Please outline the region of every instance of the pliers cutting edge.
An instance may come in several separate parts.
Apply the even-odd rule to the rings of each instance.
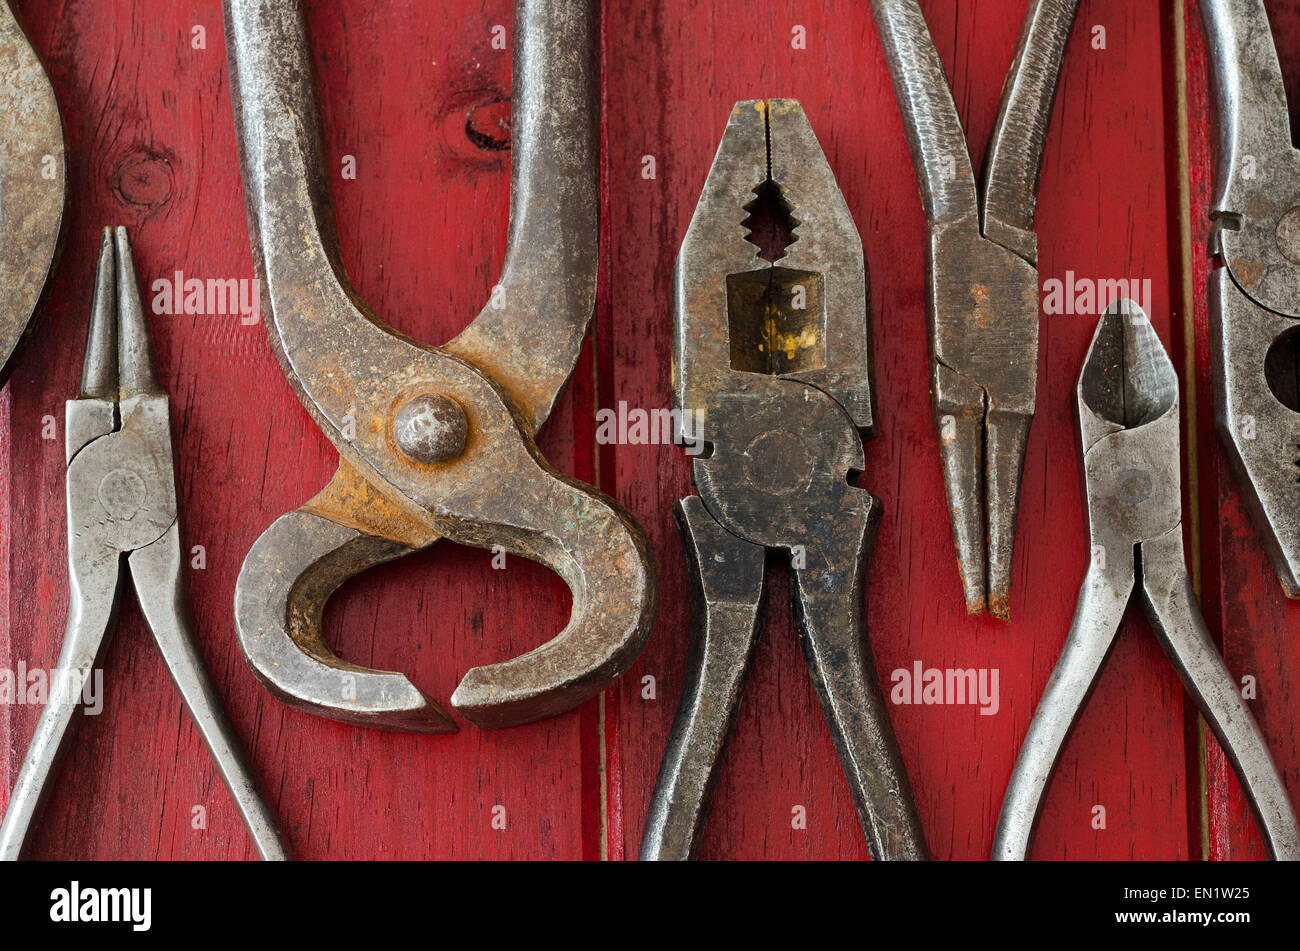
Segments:
[[[1034,715],[1010,780],[995,833],[994,859],[1025,859],[1055,765],[1110,652],[1130,601],[1137,596],[1184,687],[1210,726],[1241,781],[1271,854],[1277,859],[1300,859],[1300,832],[1284,784],[1257,725],[1205,627],[1185,564],[1181,508],[1178,380],[1171,361],[1142,310],[1132,301],[1119,301],[1102,315],[1076,388],[1092,556],[1069,635]]]
[[[1218,126],[1216,189],[1211,208],[1210,253],[1214,259],[1208,282],[1211,359],[1218,431],[1272,564],[1288,598],[1300,598],[1300,152],[1293,146],[1285,87],[1263,0],[1200,0],[1212,71]]]
[[[1018,501],[1029,429],[1035,408],[1038,353],[1039,292],[1034,214],[1044,145],[1063,54],[1080,0],[1034,0],[1027,13],[989,147],[981,197],[952,93],[917,0],[871,0],[872,7],[902,113],[929,229],[927,301],[932,365],[932,410],[939,437],[944,477],[960,573],[968,612],[1007,618]]]
[[[30,838],[80,707],[85,684],[101,660],[115,619],[125,576],[129,573],[143,614],[185,704],[207,744],[263,859],[286,858],[270,812],[260,798],[196,648],[184,589],[170,429],[168,398],[154,377],[144,316],[126,231],[105,229],[98,264],[84,369],[78,397],[67,402],[66,421],[68,544],[70,602],[66,633],[58,666],[58,683],[41,714],[0,829],[0,859],[17,860]]]
[[[848,208],[800,105],[794,100],[738,102],[732,113],[679,255],[675,277],[674,398],[681,441],[702,438],[706,446],[691,465],[699,495],[684,498],[675,509],[691,573],[695,627],[685,685],[644,828],[641,859],[692,859],[698,847],[717,770],[757,641],[768,549],[790,557],[792,606],[806,660],[849,783],[871,854],[880,859],[925,859],[924,837],[866,640],[863,619],[863,573],[880,515],[880,501],[854,484],[865,463],[860,432],[872,429],[867,279],[861,241]],[[776,188],[794,223],[793,240],[774,264],[762,258],[743,228],[760,195]],[[702,414],[702,432],[686,432],[683,422]]]

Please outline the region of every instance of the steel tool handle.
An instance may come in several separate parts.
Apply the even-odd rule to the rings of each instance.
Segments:
[[[70,576],[70,601],[66,632],[58,664],[58,677],[39,719],[0,828],[0,861],[18,861],[30,839],[72,733],[76,716],[83,707],[83,691],[106,644],[106,633],[115,620],[117,604],[115,596],[117,570],[98,574],[74,570]]]
[[[1081,0],[1035,0],[1026,15],[992,134],[986,163],[982,230],[986,236],[1034,264],[1037,259],[1037,237],[1033,226],[1044,148],[1064,54]]]
[[[207,745],[263,860],[284,860],[288,858],[274,821],[259,792],[197,650],[183,585],[178,525],[174,523],[168,531],[152,543],[127,557],[141,610],[185,705]]]
[[[692,638],[683,690],[648,812],[639,855],[640,860],[689,860],[696,856],[704,828],[720,761],[734,724],[743,686],[758,642],[759,616],[764,601],[765,549],[738,538],[717,523],[698,496],[689,496],[678,503],[674,512],[686,554],[688,575],[691,584]],[[701,565],[725,564],[726,571],[701,571]]]
[[[944,68],[917,0],[871,0],[871,6],[900,108],[927,222],[948,222],[979,215],[975,177],[962,125]]]
[[[804,552],[805,566],[791,571],[792,606],[803,652],[849,785],[872,858],[876,860],[923,860],[929,858],[925,839],[907,775],[868,646],[863,617],[863,572],[879,519],[879,502],[868,493],[851,489],[850,503],[833,516],[834,543],[827,545],[825,538],[810,539]]]
[[[1266,741],[1207,630],[1184,566],[1181,530],[1143,545],[1144,595],[1154,629],[1161,640],[1182,683],[1211,728],[1238,777],[1272,858],[1280,860],[1300,860],[1300,830],[1283,780],[1269,752]]]
[[[1131,553],[1125,559],[1122,552],[1110,552],[1105,568],[1093,563],[1081,585],[1076,612],[1065,644],[1032,717],[1005,794],[995,832],[992,859],[1025,861],[1049,785],[1065,743],[1083,710],[1121,624],[1133,586],[1134,565]]]
[[[1249,186],[1256,176],[1242,177],[1244,161],[1259,164],[1258,174],[1267,174],[1269,164],[1293,148],[1283,77],[1263,0],[1199,0],[1207,45],[1216,111],[1218,136],[1216,190],[1212,205],[1215,211],[1243,214],[1248,212],[1236,189]]]

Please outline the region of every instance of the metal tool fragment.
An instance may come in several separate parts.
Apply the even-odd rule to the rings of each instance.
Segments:
[[[0,859],[17,860],[31,837],[82,705],[85,685],[102,660],[127,575],[131,578],[142,613],[184,702],[213,757],[263,859],[284,859],[286,855],[268,808],[263,803],[196,648],[183,580],[168,400],[156,378],[149,353],[148,333],[125,228],[104,231],[97,271],[83,375],[78,397],[66,403],[68,553],[70,598],[67,628],[50,697],[42,712],[0,828]]]
[[[1131,300],[1114,304],[1100,320],[1076,389],[1092,555],[1068,638],[1034,715],[1011,777],[995,833],[993,859],[1025,859],[1045,795],[1060,754],[1109,655],[1130,602],[1137,598],[1189,696],[1213,731],[1238,776],[1271,854],[1277,859],[1300,860],[1300,834],[1286,788],[1257,725],[1205,627],[1185,564],[1181,509],[1178,382],[1175,370],[1144,312]]]
[[[1218,124],[1216,186],[1211,208],[1210,252],[1213,266],[1208,279],[1211,359],[1217,429],[1263,543],[1287,597],[1300,599],[1300,152],[1294,147],[1284,82],[1263,0],[1201,0]]]
[[[1080,0],[1033,0],[1026,16],[989,146],[982,189],[978,188],[966,140],[945,73],[917,0],[870,0],[903,118],[929,229],[927,299],[932,367],[932,404],[959,567],[968,612],[1009,618],[1009,597],[1019,492],[1028,436],[1036,401],[1039,299],[1034,215],[1043,151],[1061,63]]]
[[[479,726],[507,727],[560,713],[597,694],[625,672],[646,642],[655,610],[655,569],[643,535],[629,514],[609,498],[551,468],[532,441],[572,371],[594,307],[597,264],[598,166],[596,19],[592,0],[518,0],[515,7],[511,223],[505,267],[491,301],[462,333],[443,347],[426,346],[392,330],[360,300],[343,271],[332,219],[306,24],[298,0],[225,0],[227,43],[250,229],[269,338],[292,387],[341,456],[338,473],[318,495],[274,523],[249,551],[235,588],[235,621],[245,656],[259,679],[285,702],[326,717],[384,729],[436,732],[456,730],[455,723],[402,674],[359,667],[335,656],[320,634],[324,602],[342,582],[370,567],[431,545],[440,538],[478,547],[498,547],[548,565],[573,591],[572,617],[556,638],[517,658],[467,671],[450,704]]]
[[[9,378],[15,353],[30,329],[56,261],[60,240],[66,189],[64,143],[59,107],[49,80],[18,21],[11,2],[0,2],[0,225],[5,239],[0,244],[0,286],[5,290],[0,302],[0,386]]]
[[[735,106],[679,255],[675,277],[674,397],[680,441],[696,436],[681,424],[702,414],[705,449],[691,464],[699,495],[684,498],[675,510],[690,569],[695,632],[684,689],[643,832],[641,859],[689,859],[696,855],[715,778],[758,636],[767,550],[778,550],[790,559],[792,607],[805,657],[847,778],[872,857],[883,859],[925,859],[924,837],[866,641],[862,606],[864,569],[880,515],[879,500],[854,485],[864,465],[861,432],[873,428],[866,269],[857,228],[803,110],[795,100],[741,101]],[[792,243],[766,260],[746,231],[764,194],[779,198],[793,222]]]

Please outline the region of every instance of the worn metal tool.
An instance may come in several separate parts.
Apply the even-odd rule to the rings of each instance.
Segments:
[[[1285,787],[1259,729],[1205,627],[1185,565],[1181,508],[1178,380],[1171,361],[1141,308],[1130,300],[1113,304],[1100,320],[1076,389],[1092,555],[1071,629],[1033,718],[1010,780],[996,830],[993,858],[1024,860],[1055,764],[1110,652],[1129,604],[1136,594],[1184,686],[1214,732],[1240,780],[1273,857],[1300,860],[1300,834]]]
[[[1218,431],[1267,551],[1288,598],[1300,598],[1300,153],[1293,144],[1285,87],[1263,0],[1201,0],[1218,120],[1217,170],[1209,250],[1213,260],[1208,282],[1211,358]]]
[[[873,428],[866,269],[860,237],[831,170],[798,102],[778,100],[738,102],[731,116],[677,261],[675,280],[674,396],[679,441],[705,441],[691,468],[700,495],[684,498],[675,509],[691,573],[695,630],[683,693],[644,829],[641,859],[688,859],[698,848],[718,767],[758,637],[767,550],[780,550],[791,560],[792,607],[804,653],[849,783],[871,854],[878,859],[925,859],[923,833],[864,634],[862,576],[880,516],[880,501],[854,484],[864,465],[861,434]],[[793,243],[764,259],[747,234],[762,203],[779,195],[794,224]]]
[[[130,574],[142,612],[185,703],[213,756],[263,859],[286,858],[270,813],[262,802],[196,648],[184,588],[167,395],[156,380],[150,357],[147,330],[126,229],[104,231],[97,270],[84,369],[78,397],[67,402],[66,418],[68,545],[70,601],[66,634],[53,683],[0,828],[0,859],[17,860],[30,836],[83,702],[85,686],[104,655],[126,575]]]
[[[66,191],[64,141],[58,104],[49,80],[16,17],[11,2],[0,2],[0,229],[4,237],[0,244],[0,286],[5,290],[0,305],[0,386],[8,379],[15,352],[31,327],[58,253]]]
[[[872,0],[871,5],[893,80],[909,142],[929,231],[927,301],[932,367],[932,410],[939,437],[945,484],[959,566],[968,612],[1007,618],[1018,499],[1029,429],[1035,408],[1038,353],[1039,291],[1034,213],[1044,145],[1061,63],[1080,0],[1033,0],[1025,19],[989,146],[981,195],[952,93],[917,0]]]
[[[340,452],[340,468],[330,484],[301,508],[278,519],[250,550],[236,584],[235,613],[240,642],[253,671],[283,701],[323,716],[372,727],[423,732],[454,732],[456,724],[402,674],[359,667],[335,656],[320,635],[324,602],[343,581],[375,565],[429,546],[442,537],[477,547],[497,546],[545,564],[561,575],[573,592],[572,619],[557,637],[522,656],[467,671],[450,704],[478,726],[503,727],[558,714],[595,695],[627,670],[646,642],[655,609],[655,569],[643,534],[628,513],[607,497],[551,468],[533,441],[572,371],[593,309],[597,266],[597,28],[591,0],[518,0],[515,11],[511,223],[505,268],[491,301],[461,334],[443,347],[426,346],[392,330],[365,306],[344,275],[333,225],[306,26],[298,0],[225,0],[226,26],[246,199],[269,336],[282,367],[306,408]]]

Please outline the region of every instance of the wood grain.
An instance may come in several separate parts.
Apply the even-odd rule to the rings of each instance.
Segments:
[[[999,710],[985,717],[975,706],[891,706],[934,857],[984,859],[1014,757],[1068,628],[1087,558],[1072,392],[1096,317],[1043,317],[1038,411],[1025,472],[1010,624],[965,616],[929,412],[923,285],[924,222],[889,77],[868,9],[860,0],[606,2],[604,25],[602,268],[596,335],[540,442],[552,463],[613,493],[642,521],[658,561],[662,604],[650,648],[603,702],[533,727],[422,738],[360,730],[288,710],[253,680],[238,651],[231,619],[232,586],[245,553],[266,525],[324,485],[337,460],[277,369],[262,328],[226,316],[151,317],[157,369],[171,395],[185,547],[204,546],[207,568],[186,574],[202,652],[294,855],[314,858],[632,858],[680,690],[691,618],[671,505],[690,489],[687,457],[671,446],[595,445],[593,418],[598,407],[668,408],[671,268],[733,102],[786,95],[801,99],[860,228],[870,269],[879,426],[861,482],[885,502],[865,607],[880,676],[912,664],[997,670]],[[217,0],[107,0],[93,4],[18,4],[62,103],[70,150],[68,239],[44,321],[0,402],[0,665],[53,665],[67,603],[61,413],[78,374],[99,227],[120,222],[131,227],[141,277],[252,277]],[[503,136],[511,54],[490,48],[491,26],[511,27],[511,0],[308,2],[344,262],[362,296],[401,331],[438,343],[463,328],[485,299],[501,265],[507,226],[509,156],[465,130]],[[1065,64],[1046,154],[1038,219],[1042,278],[1150,279],[1153,323],[1173,350],[1181,351],[1171,4],[1084,0]],[[105,713],[80,725],[35,847],[40,858],[253,858],[253,849],[129,597],[105,661]],[[1144,621],[1128,622],[1058,768],[1032,853],[1041,858],[1184,858],[1200,856],[1195,728],[1178,683]],[[775,571],[766,630],[715,798],[703,852],[707,858],[860,858],[866,855],[846,786],[790,626],[785,572]],[[347,584],[327,610],[326,639],[346,659],[406,672],[432,696],[445,700],[468,667],[532,648],[563,625],[569,597],[558,577],[518,559],[494,572],[485,553],[442,544]],[[1207,598],[1234,670],[1256,670],[1262,687],[1255,709],[1297,790],[1295,606],[1284,604],[1216,453],[1203,348],[1197,347]],[[922,0],[977,159],[983,154],[1026,0]],[[1215,856],[1255,856],[1259,842],[1220,757],[1212,751],[1209,802]],[[1188,0],[1194,223],[1203,226],[1208,122],[1195,2]],[[39,711],[0,705],[0,800],[12,784]],[[1203,273],[1197,273],[1197,339],[1204,340]],[[194,806],[206,807],[207,829],[190,828]],[[356,180],[339,175],[345,155],[356,156]],[[793,27],[806,28],[806,49],[791,49]],[[807,829],[791,828],[793,807],[805,807]],[[505,806],[506,829],[491,827],[496,805]],[[55,418],[56,439],[42,439],[44,417]],[[206,48],[192,48],[194,27],[205,28]]]

